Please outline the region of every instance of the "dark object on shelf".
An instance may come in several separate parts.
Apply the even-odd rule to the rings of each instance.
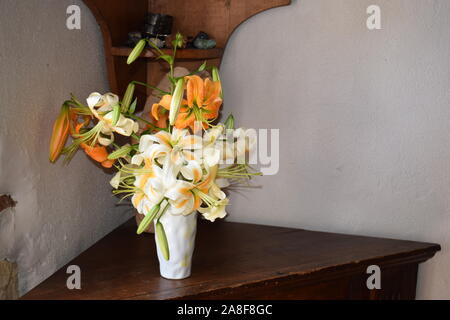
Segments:
[[[168,36],[172,33],[173,17],[169,15],[163,14],[150,13],[146,15],[144,33],[150,37]]]
[[[136,236],[136,224],[133,218],[98,242],[68,264],[80,266],[83,271],[83,290],[67,290],[66,284],[67,278],[66,267],[62,268],[23,297],[23,299],[216,299],[369,299],[373,300],[394,299],[415,299],[418,265],[432,257],[441,247],[436,244],[387,239],[285,228],[217,221],[213,224],[207,221],[199,221],[192,276],[184,280],[167,280],[160,277],[159,269],[152,235]],[[375,264],[381,268],[381,290],[369,290],[367,286],[368,277],[367,268]]]
[[[200,31],[193,40],[192,43],[193,47],[199,49],[211,49],[215,47],[216,46],[216,42],[215,40],[210,38],[208,34],[202,31]]]
[[[194,41],[198,39],[202,39],[207,40],[205,39],[210,39],[209,35],[206,33],[202,31],[201,31],[195,36]]]
[[[187,36],[186,47],[187,48],[194,48],[193,43],[194,37],[190,36]]]
[[[196,39],[193,44],[194,47],[198,49],[210,49],[215,48],[216,44],[216,41],[213,39]]]
[[[138,42],[142,39],[142,33],[139,31],[133,31],[128,33],[128,38],[126,44],[126,46],[134,48]]]
[[[154,38],[150,38],[149,41],[153,43],[156,47],[161,48],[163,48],[165,45],[166,41],[160,37],[152,37]],[[147,45],[147,47],[151,47],[153,46]]]

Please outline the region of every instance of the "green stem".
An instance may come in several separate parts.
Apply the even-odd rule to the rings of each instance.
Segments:
[[[138,120],[143,122],[150,126],[153,130],[162,130],[167,131],[167,129],[165,128],[161,128],[156,126],[150,122],[142,118],[135,115],[126,115],[129,117],[135,120]]]
[[[167,95],[171,93],[169,92],[168,92],[156,87],[143,82],[136,81],[132,81],[132,83],[144,86],[151,89],[158,91],[163,95]]]

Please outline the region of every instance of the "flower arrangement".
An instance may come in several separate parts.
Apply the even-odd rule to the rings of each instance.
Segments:
[[[208,68],[205,61],[195,72],[183,77],[174,77],[174,67],[176,52],[183,44],[183,37],[178,33],[173,43],[172,55],[166,54],[147,39],[141,40],[128,57],[128,65],[137,59],[148,42],[169,66],[170,92],[136,81],[129,84],[122,100],[115,94],[92,93],[87,99],[87,106],[73,96],[63,103],[60,114],[54,124],[50,147],[50,161],[55,162],[60,154],[64,154],[68,162],[79,148],[83,149],[86,154],[106,168],[116,168],[117,172],[110,182],[113,188],[113,193],[122,196],[122,200],[131,196],[131,203],[137,211],[145,216],[136,233],[141,234],[153,221],[155,225],[155,237],[162,262],[171,260],[171,249],[178,250],[175,244],[171,245],[166,234],[171,220],[163,221],[165,216],[185,217],[198,212],[207,220],[214,221],[227,215],[226,209],[229,201],[223,189],[247,180],[260,173],[254,172],[247,162],[248,154],[256,142],[246,135],[246,129],[234,129],[234,117],[230,114],[224,123],[217,122],[223,101],[223,94],[217,67]],[[146,121],[135,113],[138,100],[133,98],[136,85],[142,85],[152,88],[161,99],[151,107],[151,121]],[[119,144],[114,140],[118,136],[128,137],[126,143]],[[212,77],[201,78],[200,74],[209,69]],[[69,134],[73,141],[66,146]],[[185,276],[170,275],[166,277],[180,278]]]

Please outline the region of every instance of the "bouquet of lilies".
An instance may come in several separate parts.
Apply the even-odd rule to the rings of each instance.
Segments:
[[[145,216],[138,228],[137,234],[141,233],[155,220],[155,231],[168,261],[169,253],[163,225],[158,220],[164,215],[188,215],[198,211],[206,219],[211,221],[227,216],[226,207],[230,202],[223,189],[257,175],[246,162],[255,142],[243,128],[235,129],[233,115],[228,116],[224,123],[217,122],[219,111],[223,101],[221,84],[217,67],[210,68],[212,77],[203,78],[198,75],[207,69],[205,62],[197,70],[184,77],[174,77],[174,62],[177,48],[182,46],[182,36],[178,34],[173,43],[173,55],[167,55],[147,39],[141,40],[133,50],[128,59],[129,65],[139,56],[148,42],[169,65],[170,92],[136,81],[129,84],[122,100],[115,94],[92,93],[86,100],[87,104],[82,103],[73,96],[62,105],[61,112],[54,125],[50,146],[50,161],[54,162],[63,153],[69,161],[80,147],[91,158],[106,168],[116,168],[117,172],[110,182],[114,189],[112,193],[123,195],[122,200],[131,196],[131,203],[137,211]],[[151,122],[135,114],[138,99],[133,99],[135,85],[144,85],[153,89],[161,99],[151,107]],[[69,134],[72,139],[71,145],[66,145]],[[129,137],[120,139],[114,140],[120,136]]]

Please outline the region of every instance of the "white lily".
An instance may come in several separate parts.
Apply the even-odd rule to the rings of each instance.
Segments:
[[[218,164],[221,159],[221,151],[220,147],[217,143],[223,135],[224,126],[220,124],[217,126],[209,129],[205,131],[203,138],[203,142],[202,159],[205,165],[209,167],[213,167]]]
[[[194,194],[192,191],[195,187],[195,185],[189,182],[181,180],[178,180],[175,185],[167,191],[165,195],[169,200],[170,207],[169,208],[169,212],[174,215],[188,215],[192,213],[196,208],[196,202],[199,203]]]
[[[181,130],[174,128],[172,134],[165,131],[159,131],[158,133],[151,135],[145,135],[141,137],[139,150],[142,154],[142,156],[154,159],[161,158],[162,162],[166,156],[169,156],[171,164],[176,167],[180,167],[184,163],[191,160],[195,160],[195,154],[193,150],[197,150],[202,148],[202,139],[198,136],[190,135],[187,129]]]
[[[212,206],[205,208],[201,207],[197,209],[202,214],[204,218],[212,222],[213,222],[218,218],[223,218],[227,215],[226,208],[227,204],[228,206],[229,200],[227,199],[222,199],[224,200],[220,201],[218,205]]]
[[[109,93],[102,95],[94,91],[87,99],[88,106],[92,113],[103,125],[101,129],[103,136],[99,136],[98,141],[101,145],[108,146],[114,141],[113,131],[125,136],[129,136],[133,133],[138,131],[139,127],[138,123],[120,114],[116,124],[113,126],[113,107],[119,104],[119,99],[117,95]]]
[[[116,173],[114,177],[110,180],[110,184],[114,189],[118,189],[119,187],[119,185],[121,181],[121,173],[120,171]]]
[[[188,180],[192,181],[192,183],[196,183],[200,181],[203,175],[202,169],[198,161],[194,160],[189,160],[191,161],[187,161],[185,165],[181,166],[180,171],[184,178]]]
[[[143,213],[139,210],[147,210],[148,206],[155,205],[161,202],[166,197],[165,193],[177,182],[176,177],[176,173],[172,171],[173,168],[167,165],[162,168],[153,162],[152,159],[143,159],[145,163],[143,168],[137,168],[132,171],[136,178],[134,183],[135,191],[132,200],[133,206],[141,213]]]
[[[206,130],[203,138],[204,149],[203,150],[203,160],[208,167],[212,167],[220,163],[225,163],[230,164],[234,163],[235,157],[234,142],[234,138],[232,135],[229,137],[224,134],[225,128],[223,124],[218,124],[217,126],[210,129]],[[228,139],[231,138],[231,141]]]
[[[239,128],[233,131],[234,136],[237,140],[235,144],[235,150],[236,154],[237,162],[241,164],[246,163],[246,157],[251,155],[254,150],[257,143],[257,132],[253,129],[247,129]]]

